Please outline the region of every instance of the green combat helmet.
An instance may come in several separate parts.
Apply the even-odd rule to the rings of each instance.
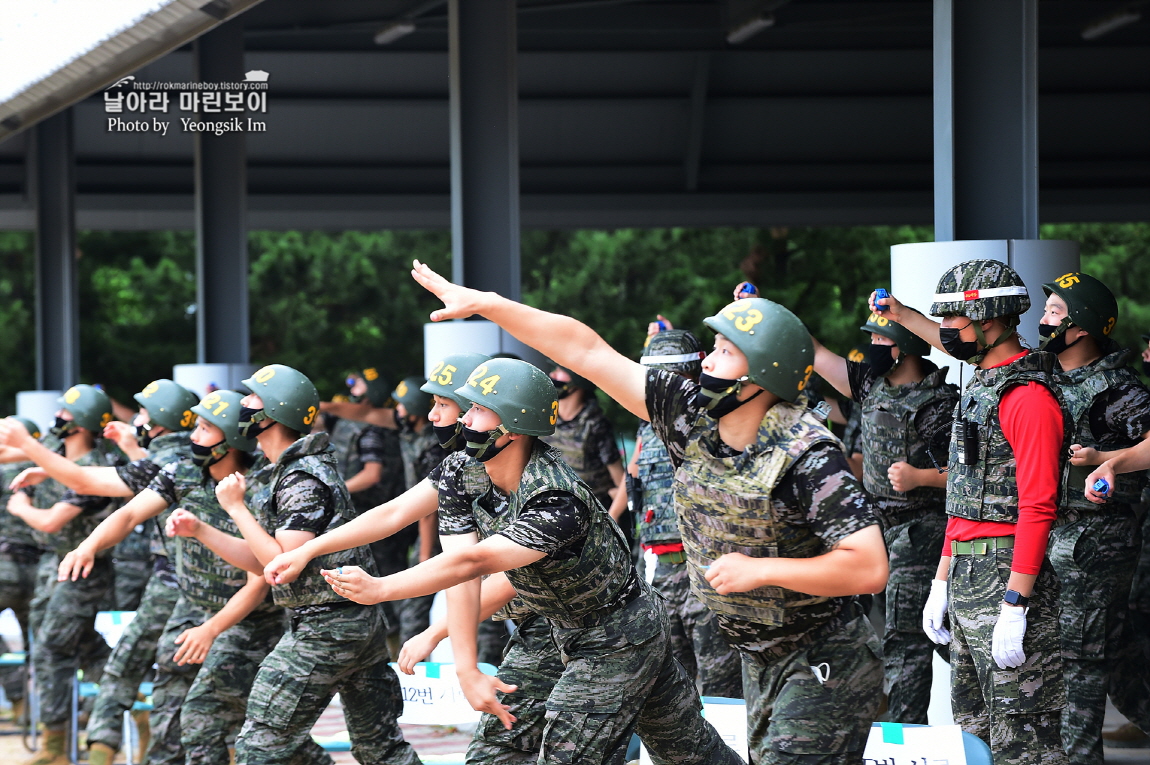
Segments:
[[[111,401],[107,394],[92,385],[80,384],[69,388],[57,401],[60,406],[72,414],[75,424],[88,430],[97,436],[101,435],[104,427],[113,419]]]
[[[370,367],[354,373],[362,377],[366,385],[366,398],[373,407],[380,408],[386,406],[390,397],[390,383],[379,372],[375,367]]]
[[[808,330],[796,316],[783,306],[763,298],[744,298],[728,305],[715,315],[704,320],[704,324],[730,341],[746,356],[748,363],[748,380],[788,402],[794,403],[805,388],[813,371],[813,347]]]
[[[1116,323],[1118,312],[1117,300],[1107,286],[1097,279],[1084,273],[1072,272],[1059,277],[1053,281],[1042,286],[1046,295],[1056,294],[1065,301],[1069,315],[1063,319],[1055,333],[1055,337],[1073,324],[1084,330],[1099,343],[1104,343],[1109,337]]]
[[[426,380],[416,377],[407,377],[400,381],[391,395],[397,403],[403,405],[408,415],[422,418],[427,416],[430,411],[432,400],[430,394],[421,390]]]
[[[19,416],[14,416],[10,418],[15,420],[21,424],[33,439],[39,439],[42,434],[40,426],[32,420],[28,418]]]
[[[589,394],[595,392],[597,387],[594,383],[569,369],[560,365],[556,365],[556,371],[561,370],[570,376],[570,381],[560,385],[558,382],[553,380],[553,386],[557,387],[559,391],[572,390],[582,390]]]
[[[309,432],[319,410],[319,397],[316,388],[307,376],[292,368],[278,364],[271,364],[263,367],[242,383],[262,400],[264,409],[253,414],[250,424],[255,424],[267,418],[301,433]],[[241,433],[246,434],[246,425],[240,425]]]
[[[168,379],[159,379],[150,383],[140,392],[133,396],[139,405],[147,410],[149,418],[152,422],[174,432],[193,429],[196,415],[191,411],[197,402],[197,398],[193,393],[182,386]]]
[[[510,359],[494,359],[475,368],[464,384],[454,392],[469,404],[477,404],[496,413],[501,419],[500,430],[505,433],[516,433],[533,436],[547,436],[554,432],[557,419],[558,403],[553,382],[543,371],[525,361]]]
[[[489,356],[477,353],[459,353],[446,356],[434,366],[428,379],[420,388],[423,393],[449,398],[465,411],[470,407],[470,402],[459,395],[456,391],[460,384],[465,383],[475,369],[480,365],[490,360]]]
[[[864,332],[877,334],[892,340],[897,346],[902,354],[920,356],[928,356],[931,348],[927,342],[905,328],[901,325],[878,313],[872,312],[864,326],[859,329]]]
[[[217,459],[224,457],[229,447],[246,452],[254,451],[257,440],[240,435],[239,417],[243,395],[233,390],[219,390],[208,394],[204,399],[191,408],[192,413],[202,418],[222,431],[224,436],[224,442],[212,448],[211,456]]]
[[[965,316],[977,322],[1000,317],[1018,316],[1029,310],[1031,303],[1025,284],[1019,275],[1007,264],[993,260],[974,260],[964,262],[947,270],[939,280],[929,313],[935,317],[956,316]]]
[[[649,337],[646,342],[640,363],[646,366],[689,375],[697,379],[701,371],[701,361],[706,355],[699,340],[688,330],[666,330]]]

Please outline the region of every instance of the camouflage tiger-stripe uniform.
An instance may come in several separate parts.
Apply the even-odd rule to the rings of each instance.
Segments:
[[[390,667],[384,613],[378,606],[360,606],[336,596],[319,571],[354,564],[374,574],[374,562],[366,546],[322,556],[308,564],[295,582],[271,587],[275,603],[290,610],[290,629],[261,663],[249,695],[245,722],[236,742],[237,765],[266,765],[290,762],[310,738],[310,730],[335,693],[340,692],[354,756],[360,762],[419,765],[419,757],[404,740],[396,721],[403,708],[398,678]],[[263,528],[270,533],[283,528],[321,533],[333,529],[357,516],[345,486],[338,476],[327,433],[316,433],[297,440],[279,456],[269,481],[248,503]]]
[[[711,609],[724,636],[741,654],[751,759],[757,763],[859,762],[881,699],[882,671],[880,641],[854,598],[815,597],[773,586],[722,596],[707,583],[703,568],[725,553],[740,552],[755,557],[805,558],[824,554],[846,537],[878,523],[838,441],[815,414],[800,404],[778,403],[769,410],[754,441],[742,452],[731,451],[718,437],[718,422],[695,403],[699,385],[664,370],[650,369],[646,378],[646,401],[652,424],[676,466],[675,498],[692,590]]]
[[[7,487],[16,476],[26,468],[34,466],[30,461],[0,465],[0,611],[11,608],[21,628],[25,646],[28,645],[30,608],[36,585],[36,572],[40,554],[40,550],[31,530],[24,521],[3,510],[11,494]],[[24,698],[26,674],[25,666],[0,668],[0,682],[8,699],[13,702]],[[0,640],[0,646],[7,650],[11,649]]]
[[[420,430],[402,430],[399,436],[408,489],[413,487],[429,475],[435,467],[442,463],[447,454],[440,445],[433,429],[425,419]],[[430,626],[430,613],[435,595],[430,595],[396,602],[391,605],[399,617],[400,641],[404,643]],[[408,567],[418,564],[418,545],[406,550]],[[432,554],[438,554],[438,540]],[[413,542],[418,539],[418,525]]]
[[[1075,467],[1068,462],[1063,469],[1059,514],[1050,535],[1049,558],[1061,585],[1061,614],[1059,620],[1067,700],[1062,719],[1062,741],[1072,764],[1099,765],[1103,762],[1102,734],[1109,678],[1114,671],[1128,673],[1145,687],[1148,674],[1146,660],[1120,661],[1133,637],[1128,630],[1130,585],[1139,554],[1139,524],[1133,508],[1140,500],[1146,477],[1143,472],[1120,475],[1107,505],[1096,505],[1086,500],[1082,492],[1091,467]],[[1127,365],[1132,353],[1118,350],[1082,368],[1056,374],[1071,422],[1073,442],[1108,452],[1134,446],[1150,428],[1150,394]],[[1128,708],[1139,726],[1150,724],[1146,716]]]
[[[36,637],[33,659],[41,698],[41,719],[48,729],[61,729],[69,718],[72,681],[77,670],[84,664],[87,680],[97,681],[110,650],[94,628],[95,614],[104,608],[114,583],[114,571],[109,550],[97,556],[89,577],[71,581],[57,582],[51,587]],[[119,501],[103,497],[78,496],[66,491],[55,481],[48,479],[35,487],[32,495],[35,506],[47,508],[59,501],[66,501],[80,508],[80,512],[57,533],[48,536],[56,562],[86,539],[98,524],[119,506]],[[123,454],[107,439],[97,439],[94,448],[75,462],[81,466],[115,466],[123,463]]]
[[[1107,692],[1118,711],[1140,728],[1150,729],[1150,682],[1142,671],[1130,671],[1131,667],[1150,667],[1150,511],[1150,487],[1143,490],[1140,507],[1136,508],[1136,517],[1140,518],[1138,532],[1135,542],[1138,552],[1127,602],[1128,609],[1119,641],[1122,648],[1112,663]]]
[[[662,763],[736,763],[740,761],[700,714],[701,705],[692,683],[670,653],[669,625],[659,597],[636,575],[625,537],[588,488],[564,462],[558,451],[537,442],[514,493],[507,495],[492,487],[473,502],[470,512],[449,517],[446,508],[440,504],[440,528],[457,533],[476,532],[481,539],[499,533],[519,545],[547,553],[539,562],[506,572],[524,606],[550,622],[552,637],[565,667],[548,697],[539,763],[615,763],[623,760],[632,732],[637,733]]]
[[[637,525],[640,543],[645,549],[653,546],[678,547],[677,551],[659,555],[651,586],[664,598],[671,627],[672,652],[691,678],[695,678],[702,696],[742,698],[741,662],[737,653],[720,633],[714,616],[692,592],[674,506],[673,486],[675,470],[665,447],[649,423],[642,423],[637,433],[637,441],[641,444],[637,465],[642,488],[642,509]]]
[[[948,432],[959,393],[956,386],[945,383],[947,371],[920,357],[925,374],[921,381],[894,386],[872,372],[869,363],[846,362],[852,397],[861,404],[860,443],[863,456],[863,485],[882,524],[890,568],[885,600],[885,628],[883,636],[884,681],[888,693],[888,720],[909,724],[926,724],[933,675],[932,658],[938,647],[923,633],[921,622],[946,530],[945,488],[918,487],[908,492],[895,491],[886,473],[892,464],[903,461],[915,468],[930,469],[946,464]],[[948,658],[944,646],[939,653]]]
[[[988,743],[998,764],[1015,765],[1022,763],[1066,763],[1059,724],[1066,701],[1058,620],[1059,584],[1048,559],[1044,561],[1031,595],[1023,644],[1026,660],[1021,667],[999,670],[991,655],[991,641],[1009,579],[1013,549],[980,554],[952,556],[948,582],[949,617],[951,626],[952,705],[956,723]],[[970,520],[1018,523],[1018,492],[1013,451],[1002,430],[997,411],[1002,394],[1013,386],[1036,382],[1056,392],[1053,374],[1054,355],[1035,351],[1008,365],[976,370],[967,386],[952,431],[947,490],[947,515]],[[964,420],[978,429],[979,454],[962,463],[963,445],[960,433]]]

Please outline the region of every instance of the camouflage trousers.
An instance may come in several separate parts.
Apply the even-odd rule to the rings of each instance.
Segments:
[[[11,608],[19,624],[26,647],[28,643],[30,603],[35,589],[38,554],[30,559],[0,553],[0,611]],[[12,701],[23,699],[25,694],[26,670],[24,666],[3,667],[0,671],[0,682],[8,699]]]
[[[180,594],[158,640],[156,651],[156,677],[154,682],[153,707],[151,714],[152,739],[147,755],[147,765],[184,765],[185,755],[181,742],[181,711],[186,696],[201,667],[197,664],[177,665],[173,658],[179,647],[174,640],[185,630],[202,625],[216,612],[192,603]]]
[[[478,648],[477,657],[478,661],[490,664],[499,667],[509,643],[510,634],[508,631],[506,622],[498,621],[489,618],[478,624]]]
[[[293,758],[310,738],[311,728],[336,692],[340,693],[354,758],[361,763],[386,763],[390,765],[419,765],[420,760],[401,733],[396,721],[403,709],[399,680],[389,665],[384,614],[379,606],[361,607],[352,605],[305,617],[292,617],[291,628],[259,666],[248,701],[246,719],[236,742],[237,765],[264,765],[294,762]]]
[[[56,586],[59,560],[54,553],[44,552],[40,557],[35,570],[35,585],[32,598],[29,604],[29,630],[34,637],[38,635],[39,629],[44,617],[52,593]]]
[[[130,560],[114,560],[115,578],[114,596],[115,610],[126,611],[132,611],[137,610],[148,582],[151,576],[153,566],[150,561]]]
[[[85,681],[98,682],[110,649],[102,637],[94,629],[95,616],[113,584],[113,572],[111,559],[98,559],[89,576],[75,581],[56,582],[50,589],[34,644],[33,661],[40,697],[41,719],[47,728],[55,730],[63,728],[69,717],[72,683],[78,669],[85,669]],[[42,576],[47,570],[42,560],[37,576]]]
[[[991,655],[992,636],[1009,579],[1013,550],[1005,549],[982,555],[957,555],[952,558],[948,580],[949,616],[953,638],[950,646],[952,706],[955,722],[990,745],[996,765],[1018,765],[1023,762],[1062,765],[1068,761],[1062,747],[1060,718],[1066,699],[1058,624],[1059,582],[1048,560],[1044,562],[1030,599],[1023,645],[1026,661],[1018,668],[999,670]]]
[[[552,634],[565,666],[546,702],[546,720],[538,763],[545,765],[587,765],[623,763],[632,734],[637,732],[658,765],[714,764],[719,765],[741,765],[742,759],[729,748],[710,724],[700,715],[701,703],[693,683],[672,655],[669,622],[660,597],[644,584],[644,593],[622,610],[603,615],[598,626],[578,627],[552,626]]]
[[[885,600],[885,628],[883,639],[884,686],[888,696],[888,720],[907,724],[926,724],[933,674],[933,656],[937,648],[945,660],[948,654],[945,646],[938,646],[926,636],[922,629],[922,613],[930,592],[930,583],[936,571],[945,534],[946,516],[939,507],[897,524],[883,524],[890,569]]]
[[[1122,638],[1128,611],[1128,598],[1133,569],[1139,554],[1137,543],[1137,522],[1130,506],[1107,506],[1105,513],[1089,513],[1072,522],[1055,526],[1051,531],[1048,553],[1061,587],[1061,613],[1059,621],[1067,704],[1062,717],[1062,740],[1071,763],[1101,765],[1103,758],[1101,733],[1104,720],[1109,679],[1112,669],[1145,676],[1145,663],[1115,666],[1123,649]]]
[[[122,746],[123,713],[131,709],[137,698],[139,685],[150,672],[155,662],[158,642],[179,595],[177,588],[164,584],[160,575],[149,579],[134,619],[125,630],[107,662],[88,725],[88,743],[99,742],[117,750]]]
[[[698,597],[691,592],[686,563],[673,564],[660,561],[655,570],[652,586],[664,599],[670,622],[672,654],[683,666],[689,678],[695,679],[700,693],[704,696],[743,698],[740,655],[720,633],[715,618]]]
[[[546,702],[563,670],[563,662],[552,639],[550,624],[543,618],[533,616],[522,620],[507,645],[503,660],[499,663],[498,678],[518,688],[512,694],[496,693],[499,699],[516,719],[510,731],[506,729],[495,715],[483,714],[467,752],[466,760],[469,765],[513,765],[533,763],[538,759],[546,723]]]
[[[1144,503],[1134,539],[1136,558],[1128,600],[1128,610],[1122,623],[1119,641],[1121,649],[1111,666],[1109,681],[1109,695],[1118,711],[1144,731],[1150,731],[1150,515]]]
[[[182,722],[181,740],[188,765],[213,765],[228,761],[228,748],[245,721],[248,696],[261,663],[283,636],[285,628],[284,612],[280,609],[255,611],[239,623],[218,636],[185,698],[181,714]],[[331,765],[332,759],[310,737],[290,761],[295,765]]]
[[[742,652],[743,686],[747,709],[748,741],[752,765],[786,764],[821,765],[861,762],[869,730],[880,709],[882,679],[881,648],[874,628],[858,607],[850,603],[846,623],[834,622],[818,630],[810,642],[788,651]],[[823,680],[814,674],[817,667]]]

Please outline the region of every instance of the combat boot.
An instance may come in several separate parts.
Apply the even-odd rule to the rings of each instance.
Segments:
[[[47,730],[44,736],[44,749],[25,762],[24,765],[70,765],[70,761],[65,753],[66,743],[66,734],[64,730]]]
[[[106,744],[95,742],[90,745],[88,749],[88,765],[113,765],[116,753],[116,750]]]
[[[150,712],[146,710],[141,711],[132,711],[132,717],[136,724],[139,736],[137,754],[135,758],[135,762],[145,763],[151,739],[150,718]]]
[[[1150,738],[1134,724],[1127,722],[1115,730],[1102,732],[1103,745],[1107,747],[1120,748],[1145,748],[1150,746]]]

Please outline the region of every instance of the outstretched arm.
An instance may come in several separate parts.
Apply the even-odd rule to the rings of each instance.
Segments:
[[[20,450],[29,459],[44,469],[47,474],[78,494],[92,496],[130,497],[135,493],[122,481],[114,467],[92,466],[81,466],[66,457],[51,450],[29,435],[19,422],[8,420],[0,423],[0,437],[8,444]]]
[[[815,354],[814,367],[815,371],[841,394],[848,399],[853,398],[850,387],[847,369],[847,360],[825,347],[815,338],[811,336]]]
[[[51,534],[57,533],[81,512],[81,508],[71,504],[59,502],[50,508],[44,509],[35,508],[26,494],[19,492],[13,494],[8,503],[8,512],[24,521],[28,526],[35,530]]]
[[[541,311],[507,299],[492,292],[482,292],[453,284],[424,264],[414,261],[412,274],[416,281],[443,301],[445,307],[430,314],[433,322],[479,315],[494,322],[525,344],[539,351],[559,364],[594,382],[610,397],[641,419],[650,420],[646,405],[645,382],[646,368],[618,353],[591,328],[573,318]]]
[[[58,573],[59,581],[76,580],[81,577],[86,578],[93,568],[96,556],[99,552],[114,546],[125,539],[135,527],[162,513],[169,504],[162,496],[150,489],[144,489],[138,495],[101,522],[85,540],[74,550],[66,554],[59,564]]]
[[[370,403],[336,402],[320,402],[320,411],[343,419],[366,422],[373,425],[394,430],[397,426],[394,408],[374,408]]]
[[[195,538],[228,563],[244,570],[262,575],[263,566],[253,553],[245,539],[227,534],[201,521],[192,512],[179,508],[169,516],[165,530],[167,537],[183,536]]]
[[[939,350],[945,352],[941,342],[939,334],[940,324],[927,317],[921,313],[906,306],[893,296],[877,300],[873,291],[868,300],[868,304],[872,312],[878,313],[903,326]],[[879,306],[885,306],[885,313],[879,310]]]

